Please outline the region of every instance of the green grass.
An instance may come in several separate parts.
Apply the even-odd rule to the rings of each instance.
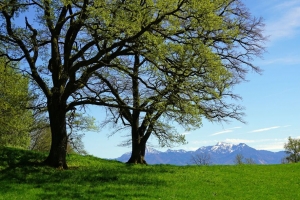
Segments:
[[[44,159],[46,155],[40,153],[10,148],[0,148],[0,199],[10,200],[17,199],[106,199],[201,199],[294,199],[300,199],[300,164],[272,165],[252,165],[230,166],[188,166],[154,165],[143,166],[139,165],[128,165],[115,161],[109,161],[89,156],[69,155],[68,160],[69,170],[61,170],[43,166],[37,163]]]

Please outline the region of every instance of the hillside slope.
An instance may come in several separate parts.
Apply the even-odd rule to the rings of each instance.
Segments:
[[[299,175],[300,171],[300,164],[272,165],[234,165],[194,166],[150,165],[127,165],[116,161],[106,160],[90,156],[68,155],[67,160],[70,170],[63,170],[46,167],[39,163],[47,155],[34,152],[10,148],[0,148],[0,199],[24,199],[26,200],[45,199],[145,199],[219,199],[300,199],[300,195],[299,191],[300,181]]]

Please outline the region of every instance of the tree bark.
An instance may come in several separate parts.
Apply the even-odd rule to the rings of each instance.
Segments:
[[[145,144],[141,143],[136,143],[136,141],[134,145],[132,145],[132,151],[131,156],[127,162],[127,163],[138,164],[147,164],[147,162],[145,160]]]
[[[66,119],[66,103],[61,101],[60,98],[58,98],[52,97],[48,102],[48,108],[50,123],[52,140],[50,152],[44,163],[49,166],[63,169],[67,169],[68,167],[66,162],[67,144],[67,140]]]
[[[132,150],[130,159],[126,162],[128,163],[139,164],[147,164],[145,160],[145,155],[146,141],[143,141],[140,135],[138,130],[134,130],[133,128],[132,133],[133,137],[132,138]]]

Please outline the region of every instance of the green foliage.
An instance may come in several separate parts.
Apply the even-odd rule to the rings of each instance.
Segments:
[[[188,130],[201,127],[203,118],[213,121],[225,121],[229,119],[236,119],[242,121],[242,107],[230,103],[227,98],[238,99],[239,97],[231,92],[232,87],[244,80],[249,69],[259,72],[259,68],[251,63],[252,57],[261,55],[263,48],[261,44],[265,39],[262,34],[262,20],[251,16],[240,0],[218,0],[210,1],[204,0],[128,1],[112,0],[76,1],[64,0],[56,1],[46,0],[40,1],[21,0],[17,1],[2,1],[0,17],[3,21],[3,25],[0,29],[0,40],[4,49],[0,56],[4,56],[11,61],[27,61],[24,70],[36,83],[46,98],[50,119],[52,134],[56,144],[51,146],[57,153],[50,154],[47,160],[53,166],[64,163],[66,143],[65,114],[79,106],[90,104],[107,106],[113,117],[112,121],[117,124],[120,120],[122,125],[134,127],[132,132],[138,132],[131,141],[147,140],[151,134],[155,135],[162,146],[185,142],[185,138],[174,130],[171,123],[163,124],[167,122],[176,122]],[[36,10],[34,18],[22,20],[21,16]]]
[[[284,144],[284,148],[287,154],[287,157],[285,158],[288,163],[296,163],[300,161],[300,139],[293,138],[289,137],[288,140],[288,142]]]
[[[291,165],[245,165],[237,166],[233,165],[223,166],[218,165],[198,167],[198,166],[146,165],[128,165],[115,161],[99,159],[92,156],[88,156],[70,155],[67,157],[70,169],[68,170],[61,170],[45,167],[37,162],[42,161],[46,155],[30,151],[26,151],[10,148],[0,148],[0,199],[98,199],[209,199],[300,199],[299,186],[299,177],[300,169],[299,164]]]
[[[108,92],[103,92],[102,97],[107,100],[108,110],[112,114],[110,119],[112,123],[119,123],[123,126],[129,126],[133,129],[139,128],[140,134],[139,138],[148,138],[150,134],[157,136],[160,146],[170,146],[175,143],[186,143],[184,135],[180,135],[172,128],[175,122],[187,130],[201,128],[203,118],[217,122],[235,119],[243,122],[242,118],[243,114],[241,106],[229,103],[228,98],[239,99],[238,95],[231,92],[234,86],[244,80],[249,68],[259,73],[259,69],[250,62],[252,57],[260,55],[263,50],[261,43],[264,39],[260,29],[263,25],[260,19],[252,18],[240,0],[231,1],[227,0],[208,1],[204,0],[180,1],[169,1],[161,2],[157,1],[146,1],[140,5],[133,1],[126,2],[112,1],[107,4],[99,2],[96,7],[89,8],[91,13],[99,23],[97,31],[97,35],[104,35],[108,32],[116,36],[117,40],[130,39],[128,56],[120,57],[111,61],[112,67],[97,71],[96,77],[100,79],[101,87],[105,87]],[[140,37],[134,37],[141,32]],[[131,140],[140,140],[136,137]],[[120,126],[116,126],[118,131]]]
[[[0,58],[0,146],[10,146],[27,148],[29,146],[30,138],[29,134],[33,121],[32,112],[26,108],[29,104],[30,100],[30,96],[28,90],[29,83],[29,79],[21,74],[17,72],[18,68],[17,66],[8,66],[5,59]]]

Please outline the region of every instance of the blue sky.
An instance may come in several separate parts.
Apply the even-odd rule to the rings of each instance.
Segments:
[[[250,81],[241,84],[234,88],[235,92],[240,95],[243,99],[237,103],[245,107],[245,118],[246,124],[235,121],[221,124],[208,122],[204,119],[202,128],[189,132],[179,129],[179,132],[186,134],[188,144],[174,147],[173,149],[195,150],[202,146],[213,145],[219,142],[227,142],[236,144],[241,143],[245,143],[254,148],[275,151],[283,150],[283,146],[286,141],[288,136],[295,137],[300,137],[300,28],[300,0],[274,0],[270,1],[254,0],[243,0],[254,16],[263,17],[266,25],[265,30],[265,34],[270,36],[266,43],[267,51],[263,56],[263,59],[258,58],[252,61],[263,69],[262,76],[251,71],[246,78]],[[130,148],[116,146],[125,139],[124,133],[108,137],[110,130],[106,128],[97,133],[86,133],[84,140],[85,147],[88,152],[93,155],[104,158],[115,158],[130,150]],[[104,117],[105,113],[104,109],[95,107],[91,107],[86,111],[100,122]],[[157,143],[155,138],[150,138],[150,145],[155,148],[162,151],[167,150],[158,147]]]

